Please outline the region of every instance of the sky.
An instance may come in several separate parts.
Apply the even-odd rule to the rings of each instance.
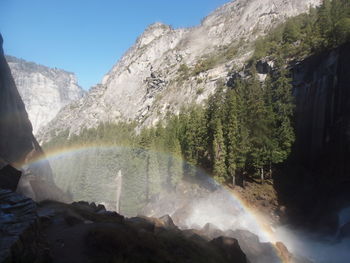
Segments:
[[[199,24],[202,19],[222,4],[229,2],[228,0],[100,0],[0,0],[0,31],[4,39],[4,48],[5,54],[10,55],[50,67],[60,68],[76,74],[80,86],[87,90],[92,86],[101,82],[102,78],[128,49],[132,46],[139,35],[151,24],[155,22],[160,22],[170,25],[175,28],[195,26]]]

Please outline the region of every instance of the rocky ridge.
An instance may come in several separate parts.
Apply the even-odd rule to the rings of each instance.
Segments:
[[[72,134],[78,134],[82,128],[96,127],[100,122],[116,122],[120,120],[132,121],[136,120],[140,126],[144,125],[148,126],[153,125],[163,117],[169,111],[176,114],[183,105],[203,102],[216,88],[220,79],[226,81],[233,68],[240,68],[249,57],[251,53],[251,44],[253,40],[264,34],[271,28],[284,21],[287,17],[294,16],[307,11],[310,6],[319,5],[320,0],[287,1],[281,0],[236,0],[224,5],[205,18],[198,27],[174,29],[167,25],[160,23],[156,23],[149,26],[136,42],[117,63],[104,77],[101,84],[92,89],[85,97],[74,102],[62,110],[53,121],[38,133],[39,141],[48,141],[52,135],[67,130]]]
[[[33,133],[36,134],[38,130],[54,118],[61,108],[73,101],[83,97],[84,91],[77,84],[76,76],[72,73],[59,69],[46,67],[41,65],[11,56],[5,56],[11,70],[14,79],[19,92],[23,100],[31,122],[33,127]]]
[[[29,199],[15,193],[0,189],[0,220],[1,224],[0,249],[0,262],[135,262],[230,262],[243,263],[248,262],[236,239],[227,237],[221,237],[208,239],[193,233],[183,232],[176,227],[169,216],[158,218],[138,217],[126,218],[114,212],[106,211],[102,205],[97,206],[93,203],[82,202],[67,204],[49,201],[38,204]]]

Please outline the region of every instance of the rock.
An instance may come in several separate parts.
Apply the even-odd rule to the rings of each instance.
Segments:
[[[221,236],[225,235],[223,231],[220,230],[212,224],[208,223],[200,230],[200,232],[201,234],[208,237],[209,239],[213,239],[218,237]]]
[[[233,67],[239,70],[250,57],[251,50],[244,47],[249,45],[240,45],[239,40],[243,40],[250,43],[287,18],[308,11],[309,7],[320,4],[321,0],[293,0],[289,1],[281,0],[238,0],[227,3],[210,14],[197,27],[174,29],[167,25],[160,23],[151,24],[112,69],[104,77],[101,84],[90,90],[86,96],[63,108],[52,122],[38,132],[39,141],[48,141],[52,135],[69,129],[69,134],[79,134],[83,128],[97,127],[101,123],[133,120],[138,122],[139,126],[152,126],[165,116],[167,112],[178,113],[181,107],[193,103],[201,104],[217,87],[217,80],[226,80]],[[236,44],[238,52],[224,62],[205,70],[196,76],[192,73],[194,68],[207,57],[217,56],[220,50],[228,50]],[[188,70],[184,73],[181,69],[181,65],[185,65]],[[198,94],[198,89],[193,87],[199,88],[204,91]]]
[[[350,169],[350,163],[347,158],[350,154],[350,135],[349,131],[350,123],[350,93],[348,88],[350,84],[350,76],[348,72],[350,57],[350,44],[346,43],[340,47],[311,56],[295,65],[292,70],[294,91],[296,105],[295,110],[295,131],[296,139],[292,154],[294,160],[292,165],[282,172],[285,176],[280,177],[281,182],[284,181],[285,187],[278,192],[285,200],[285,204],[288,208],[288,212],[297,210],[297,219],[303,224],[328,234],[335,234],[338,229],[337,214],[339,209],[350,201],[350,195],[349,191],[350,183],[349,173]]]
[[[171,229],[177,228],[172,219],[169,215],[165,215],[159,218],[160,222],[161,221],[164,228]]]
[[[72,73],[62,70],[54,68],[50,68],[10,56],[5,56],[8,63],[16,85],[27,110],[29,119],[33,126],[33,133],[36,134],[38,130],[54,118],[61,108],[72,101],[80,98],[84,95],[84,91],[77,84],[76,76]]]
[[[242,251],[239,245],[237,240],[233,238],[223,237],[218,237],[218,238],[212,240],[210,243],[222,250],[226,255],[228,259],[238,263],[246,263],[247,261],[246,256]]]
[[[257,60],[256,67],[255,65],[258,74],[267,74],[273,71],[273,67],[274,63],[271,61],[263,60],[259,60],[258,62]]]
[[[258,236],[246,230],[236,230],[234,231],[230,230],[223,233],[225,234],[223,235],[237,239],[242,250],[246,255],[250,262],[268,263],[275,262],[280,262],[279,256],[277,255],[276,250],[272,243],[268,243],[260,242]]]
[[[136,228],[142,230],[140,229],[145,230],[150,232],[154,232],[155,228],[155,224],[152,219],[149,219],[145,217],[144,218],[140,217],[133,217],[126,220],[126,222],[130,224],[132,226]]]
[[[40,260],[47,256],[46,255],[40,237],[41,234],[38,223],[38,218],[36,214],[36,204],[31,200],[8,190],[0,189],[0,262],[34,262],[36,259]]]
[[[276,244],[275,244],[279,255],[281,258],[283,262],[287,263],[291,262],[293,256],[288,250],[286,246],[281,242],[276,242]]]
[[[170,216],[165,216],[161,219],[141,217],[128,218],[122,221],[116,222],[108,221],[104,215],[97,212],[92,212],[94,205],[84,202],[75,203],[69,205],[57,202],[45,201],[38,206],[38,215],[50,217],[49,223],[41,228],[47,239],[50,255],[52,255],[52,261],[56,263],[65,262],[113,262],[117,260],[132,262],[205,262],[214,263],[243,262],[244,256],[235,239],[223,238],[210,242],[197,235],[188,236],[173,225]],[[162,225],[162,231],[156,231],[158,223]],[[90,218],[95,218],[87,224]]]
[[[22,168],[25,164],[33,162],[38,159],[42,159],[44,154],[40,146],[32,133],[32,126],[28,117],[24,104],[18,91],[9,66],[4,56],[3,50],[1,45],[0,50],[0,168],[10,164],[16,168]],[[31,180],[27,182],[28,187],[40,179],[40,184],[43,189],[36,194],[45,194],[45,198],[54,198],[58,200],[64,199],[64,195],[57,187],[54,183],[52,177],[52,172],[50,167],[48,161],[40,161],[42,162],[32,164],[27,167],[25,173],[34,176]],[[36,199],[35,191],[27,191],[31,198]],[[21,179],[26,178],[23,175]],[[18,191],[22,190],[20,186]]]
[[[18,183],[22,174],[22,173],[11,166],[9,164],[1,169],[0,170],[0,188],[5,189],[12,190],[10,191],[15,191],[17,188]]]

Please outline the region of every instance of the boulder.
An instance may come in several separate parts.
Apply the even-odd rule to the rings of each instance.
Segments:
[[[227,237],[219,237],[209,242],[218,248],[225,253],[225,254],[229,260],[232,260],[232,262],[240,263],[244,263],[247,262],[246,256],[241,249],[236,239]]]
[[[8,190],[0,189],[0,262],[33,262],[37,259],[38,261],[49,258],[45,250],[44,244],[41,239],[41,232],[38,223],[38,218],[36,214],[36,205],[32,200]]]

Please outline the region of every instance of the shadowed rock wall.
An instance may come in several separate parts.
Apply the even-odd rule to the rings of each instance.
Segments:
[[[338,221],[337,214],[340,209],[350,205],[350,91],[350,42],[338,48],[310,57],[293,67],[293,77],[294,93],[296,100],[296,113],[295,117],[296,129],[296,140],[291,160],[282,176],[285,179],[279,180],[285,185],[279,188],[283,201],[292,208],[288,211],[301,217],[300,222],[310,222],[313,228],[319,226],[332,233],[337,229]]]
[[[46,161],[25,166],[25,164],[30,164],[33,160],[40,159],[44,154],[40,146],[32,133],[32,126],[30,122],[23,102],[17,89],[9,67],[5,59],[2,46],[3,42],[2,36],[0,34],[0,168],[8,164],[10,164],[18,169],[22,169],[29,176],[23,176],[20,182],[18,191],[27,196],[32,198],[37,201],[47,199],[51,199],[63,201],[67,201],[63,192],[57,187],[53,181],[52,172],[49,163]]]
[[[34,149],[37,144],[32,132],[32,127],[27,115],[24,104],[18,92],[13,78],[8,65],[5,59],[2,47],[3,41],[1,34],[0,36],[0,111],[0,158],[10,163],[19,161],[24,158],[30,151]]]

